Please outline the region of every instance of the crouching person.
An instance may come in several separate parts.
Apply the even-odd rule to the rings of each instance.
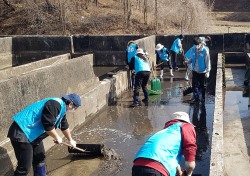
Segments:
[[[14,173],[15,176],[28,176],[31,166],[33,166],[34,176],[46,176],[45,155],[45,151],[43,141],[47,136],[51,136],[57,144],[62,143],[62,139],[56,131],[56,128],[60,128],[65,137],[68,139],[70,144],[74,147],[76,146],[76,142],[72,139],[68,123],[66,117],[66,111],[72,111],[80,106],[81,106],[81,99],[77,94],[73,93],[73,94],[64,95],[63,97],[59,98],[55,98],[53,97],[44,99],[34,103],[28,106],[13,117],[14,121],[10,127],[8,132],[8,136],[14,149],[15,154],[17,161],[17,165],[16,169]]]
[[[188,113],[183,112],[175,112],[172,119],[166,123],[164,129],[151,136],[139,150],[135,157],[133,166],[132,171],[132,176],[143,176],[147,175],[168,176],[176,176],[174,175],[183,176],[191,176],[193,171],[195,167],[195,157],[197,148],[196,141],[196,135],[194,127],[190,122]],[[184,155],[185,161],[185,168],[186,169],[182,170],[179,165]]]

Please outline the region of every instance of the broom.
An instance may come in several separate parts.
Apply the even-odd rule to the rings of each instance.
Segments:
[[[148,89],[149,96],[150,95],[157,95],[161,94],[161,85],[160,80],[157,79],[159,78],[156,78],[154,71],[149,61],[148,55],[146,53],[147,62],[149,63],[151,71],[152,71],[153,75],[153,79],[151,81],[151,89]],[[155,86],[158,90],[153,90],[154,84]],[[158,85],[156,84],[157,82],[158,84]]]
[[[183,88],[183,96],[185,96],[193,92],[193,91],[190,81],[189,82],[188,81],[189,85]],[[186,73],[188,70],[186,69],[188,69],[186,64],[185,63]]]

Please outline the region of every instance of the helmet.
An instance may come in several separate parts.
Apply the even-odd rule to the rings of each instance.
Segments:
[[[138,48],[136,51],[136,54],[140,54],[139,53],[144,55],[145,53],[142,48]]]
[[[172,117],[174,118],[172,118],[173,120],[176,119],[181,120],[191,124],[189,117],[189,115],[185,112],[180,112],[182,111],[173,113]]]
[[[160,44],[157,44],[155,49],[156,51],[160,51],[164,46],[163,45],[159,43]]]

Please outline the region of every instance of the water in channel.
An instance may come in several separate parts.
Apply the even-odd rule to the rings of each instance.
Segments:
[[[133,91],[129,90],[123,94],[120,98],[116,99],[112,105],[107,106],[88,120],[78,128],[73,131],[73,136],[78,143],[87,144],[103,144],[108,148],[112,149],[119,157],[112,158],[113,153],[108,157],[99,157],[83,156],[79,154],[68,154],[67,147],[61,146],[56,146],[47,153],[48,176],[76,176],[80,175],[87,176],[127,176],[131,175],[131,170],[134,156],[143,143],[153,134],[163,128],[165,123],[171,119],[169,115],[177,111],[184,111],[189,113],[191,120],[196,127],[198,149],[196,159],[196,167],[194,174],[205,176],[209,176],[210,154],[211,138],[214,107],[214,96],[207,94],[205,103],[189,104],[187,100],[191,99],[192,94],[183,97],[182,92],[183,87],[188,86],[188,82],[184,80],[183,76],[171,78],[167,76],[162,82],[162,90],[163,94],[159,95],[151,95],[148,104],[141,103],[141,107],[131,108]],[[178,74],[184,75],[183,71]],[[140,91],[141,99],[143,93]]]

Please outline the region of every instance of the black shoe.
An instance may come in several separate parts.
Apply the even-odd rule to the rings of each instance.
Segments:
[[[148,100],[149,99],[146,98],[142,99],[142,102],[148,102]]]
[[[131,107],[135,107],[139,106],[139,103],[133,103],[133,104],[129,106]]]
[[[173,71],[179,71],[179,68],[177,67],[173,69],[175,70]]]

